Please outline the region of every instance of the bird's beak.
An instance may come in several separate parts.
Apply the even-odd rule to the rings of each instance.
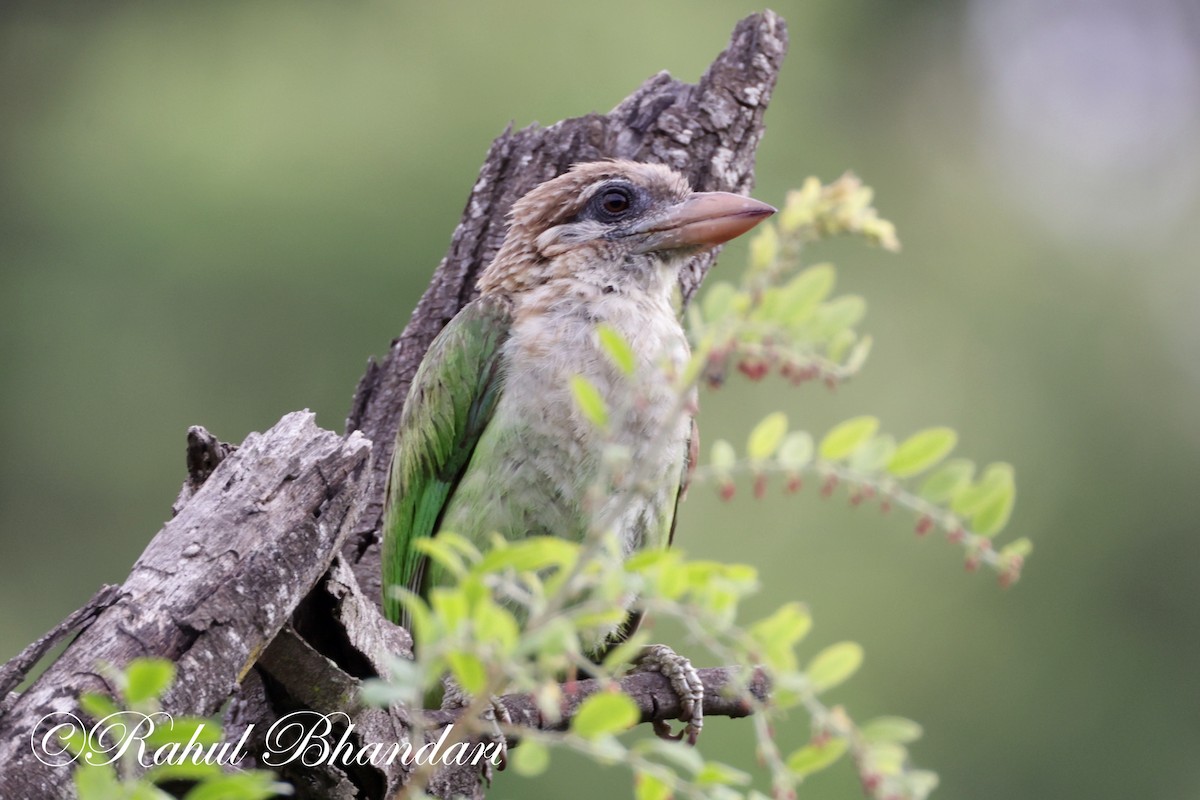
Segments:
[[[669,207],[661,214],[654,215],[626,233],[644,237],[637,247],[638,252],[644,252],[711,247],[728,241],[748,231],[777,210],[771,206],[751,198],[725,192],[694,192],[682,201]]]

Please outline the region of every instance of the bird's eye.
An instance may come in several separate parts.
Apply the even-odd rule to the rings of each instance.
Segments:
[[[592,217],[602,222],[616,222],[634,208],[635,200],[633,187],[616,184],[611,184],[606,186],[592,196]]]
[[[630,198],[626,192],[618,190],[612,190],[605,193],[602,202],[604,210],[612,214],[618,214],[623,212],[629,208],[630,202]]]

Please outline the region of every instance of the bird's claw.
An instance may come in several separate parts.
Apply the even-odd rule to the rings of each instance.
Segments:
[[[487,736],[489,742],[496,745],[496,769],[503,772],[507,765],[508,742],[501,725],[513,726],[513,720],[509,711],[498,696],[492,695],[487,709],[482,713],[482,718],[490,723],[492,730]],[[448,675],[443,678],[444,691],[442,709],[460,709],[468,707],[471,703],[470,696],[459,687],[456,681]],[[482,762],[482,777],[490,789],[494,775],[492,758],[484,758]]]
[[[483,714],[483,718],[491,723],[492,731],[489,737],[490,741],[496,745],[496,769],[503,772],[506,768],[507,762],[508,741],[503,731],[502,725],[512,726],[513,722],[512,716],[499,697],[492,695],[488,709]],[[483,759],[483,777],[488,787],[492,785],[493,773],[493,759]]]
[[[658,672],[668,679],[681,704],[680,719],[686,721],[686,726],[677,733],[673,733],[669,724],[663,721],[653,722],[653,729],[657,737],[676,741],[686,740],[689,745],[695,745],[703,727],[703,709],[704,687],[697,671],[688,659],[678,654],[666,645],[656,644],[645,647],[634,662],[634,670]]]

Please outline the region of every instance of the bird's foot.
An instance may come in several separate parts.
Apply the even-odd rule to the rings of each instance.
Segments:
[[[682,710],[680,719],[686,722],[686,726],[678,733],[672,733],[670,725],[663,721],[653,722],[655,734],[661,738],[675,740],[685,739],[689,745],[695,745],[703,727],[703,710],[704,688],[698,673],[689,660],[665,645],[655,644],[644,648],[634,662],[634,671],[644,671],[658,672],[668,679],[680,701]]]
[[[495,770],[503,771],[507,764],[508,742],[501,725],[513,726],[513,720],[511,714],[498,696],[492,695],[488,707],[481,716],[484,720],[490,723],[491,731],[485,735],[485,745],[492,745],[493,756],[482,759],[482,777],[490,789]],[[443,679],[444,690],[442,704],[442,710],[465,709],[471,705],[472,699],[451,677],[447,676]]]
[[[490,723],[492,729],[488,737],[489,744],[494,745],[494,756],[482,759],[483,769],[483,777],[489,789],[494,776],[493,764],[496,770],[504,771],[507,765],[508,740],[501,725],[513,726],[512,716],[499,697],[493,695],[490,699],[490,705],[481,716]]]

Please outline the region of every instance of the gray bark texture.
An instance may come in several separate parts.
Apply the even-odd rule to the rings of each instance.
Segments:
[[[357,698],[360,681],[386,673],[388,656],[412,654],[409,634],[381,617],[378,532],[393,441],[410,380],[432,339],[473,295],[476,277],[501,246],[509,206],[530,189],[578,162],[614,157],[665,163],[685,174],[697,190],[749,191],[756,149],[763,133],[763,118],[787,45],[784,21],[769,10],[738,22],[730,43],[695,86],[661,73],[649,79],[612,111],[503,133],[491,146],[448,250],[406,328],[379,362],[371,361],[357,389],[343,436],[319,429],[308,412],[289,413],[266,433],[252,434],[238,447],[222,443],[199,426],[188,430],[187,477],[168,522],[153,538],[122,586],[103,586],[89,602],[0,669],[0,797],[27,800],[74,796],[70,767],[45,764],[34,756],[31,740],[45,732],[52,714],[83,716],[76,700],[82,691],[115,692],[105,664],[118,670],[136,657],[161,657],[175,662],[179,677],[163,699],[163,710],[174,715],[223,713],[229,740],[236,741],[247,728],[252,752],[264,752],[262,735],[274,720],[292,712],[346,713],[356,742],[407,742],[412,728],[405,708],[365,708]],[[326,800],[386,798],[401,792],[407,776],[400,764],[390,767],[329,765],[279,770],[300,797]],[[675,720],[680,708],[664,677],[646,672],[626,678],[621,687],[638,703],[644,721]],[[745,716],[747,702],[721,694],[738,668],[702,670],[707,695],[706,716]],[[435,796],[481,798],[487,793],[477,769],[441,769],[429,785]],[[699,257],[679,275],[685,301],[690,298],[716,257],[710,252]],[[502,698],[517,723],[539,727],[542,723],[527,696]],[[27,688],[15,692],[48,651],[74,636],[65,649]],[[570,685],[568,715],[597,686],[582,680]],[[766,680],[755,672],[748,685],[759,700],[766,698]]]

